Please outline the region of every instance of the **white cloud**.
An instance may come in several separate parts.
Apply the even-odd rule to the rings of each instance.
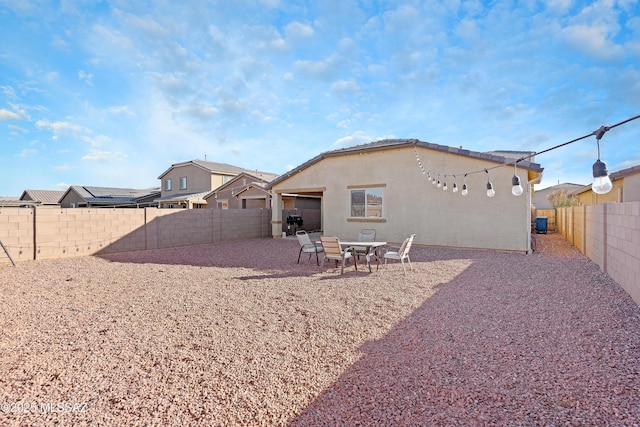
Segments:
[[[577,25],[573,25],[563,29],[560,34],[573,48],[584,53],[594,57],[607,60],[614,59],[621,59],[624,55],[624,48],[608,39],[608,33],[609,29],[605,26],[601,25],[597,26]]]
[[[333,143],[333,146],[341,147],[356,146],[354,145],[365,144],[373,141],[373,138],[365,133],[364,131],[356,131],[351,135],[340,138]]]
[[[84,81],[91,86],[93,86],[93,79],[94,75],[92,73],[88,73],[82,70],[78,71],[78,77],[79,79]]]
[[[201,103],[193,102],[183,109],[185,113],[200,120],[207,121],[213,119],[219,111],[218,109],[210,105],[205,103]]]
[[[359,85],[355,79],[350,79],[348,80],[340,80],[332,84],[332,91],[339,97],[345,99],[353,96],[358,93],[360,89]]]
[[[51,72],[46,72],[43,76],[43,77],[47,82],[51,82],[55,81],[59,79],[59,73],[56,71],[49,71]]]
[[[87,129],[81,126],[74,124],[68,122],[60,121],[53,122],[45,120],[40,120],[36,121],[36,128],[44,129],[51,131],[54,135],[53,139],[57,139],[60,135],[71,134],[81,134],[87,131]]]
[[[119,106],[114,106],[107,108],[107,112],[111,114],[120,115],[124,115],[132,117],[136,116],[135,112],[130,106],[126,105],[123,105]]]
[[[70,50],[69,46],[68,45],[64,39],[58,35],[54,35],[51,44],[54,48],[64,51],[69,52]]]
[[[94,147],[101,146],[110,143],[110,138],[104,135],[96,135],[89,129],[83,126],[64,121],[60,121],[52,122],[44,120],[38,120],[36,123],[36,127],[43,130],[47,130],[53,133],[52,140],[59,140],[62,136],[66,136],[68,135],[75,139],[89,144]]]
[[[314,35],[314,31],[311,25],[295,21],[288,24],[285,28],[285,33],[288,38],[297,39],[302,39],[311,37]]]
[[[99,162],[107,161],[111,161],[118,160],[128,157],[122,153],[118,151],[114,152],[110,151],[102,151],[94,149],[80,159],[87,161],[101,161]]]
[[[11,131],[12,133],[17,134],[26,134],[30,132],[28,130],[16,125],[12,124],[11,123],[8,127]]]
[[[27,157],[31,157],[39,153],[37,149],[23,149],[18,155],[18,157],[26,158]]]
[[[10,99],[14,99],[14,100],[18,98],[16,94],[15,89],[12,88],[14,87],[8,86],[0,86],[1,89],[5,96]]]
[[[10,120],[17,120],[21,118],[20,115],[19,115],[14,112],[10,111],[6,109],[0,109],[0,123],[1,121]]]
[[[305,60],[299,60],[294,63],[295,68],[306,77],[323,80],[330,80],[339,73],[340,65],[340,61],[336,56],[332,56],[321,61]]]

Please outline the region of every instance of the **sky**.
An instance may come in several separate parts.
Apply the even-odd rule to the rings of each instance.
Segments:
[[[582,2],[569,0],[523,1],[246,0],[197,1],[77,0],[0,0],[0,196],[20,196],[24,189],[65,190],[71,185],[137,188],[160,187],[158,177],[174,163],[199,159],[231,164],[242,168],[282,174],[323,152],[388,138],[413,139],[478,151],[506,150],[539,152],[640,114],[640,0]],[[597,151],[595,136],[534,157],[545,170],[539,189],[564,182],[589,184]],[[612,172],[640,164],[640,119],[609,130],[601,140],[601,158]]]

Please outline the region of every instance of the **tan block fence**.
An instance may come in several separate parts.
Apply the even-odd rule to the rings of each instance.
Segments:
[[[606,203],[598,205],[586,205],[573,207],[557,208],[557,224],[558,230],[564,237],[597,265],[628,292],[636,303],[640,304],[640,202],[628,202],[624,203]]]
[[[1,207],[0,212],[0,239],[15,262],[69,257],[196,245],[228,241],[271,237],[271,209],[230,210],[208,209],[183,210],[150,208],[138,209],[114,208],[33,208]],[[11,263],[0,248],[0,265]]]

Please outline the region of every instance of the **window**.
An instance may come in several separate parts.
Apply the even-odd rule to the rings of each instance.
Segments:
[[[373,217],[382,218],[383,193],[382,188],[366,188],[364,189],[351,189],[351,217],[365,217],[363,218]]]
[[[235,177],[233,176],[223,176],[222,178],[223,184],[228,182],[232,180]]]
[[[187,177],[180,177],[180,189],[183,190],[187,189]]]
[[[220,209],[228,209],[228,201],[226,200],[217,200],[217,208]]]
[[[172,189],[172,184],[171,179],[165,179],[165,191],[171,191]]]

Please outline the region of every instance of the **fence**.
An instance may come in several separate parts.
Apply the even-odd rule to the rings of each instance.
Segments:
[[[214,243],[218,242],[271,237],[271,209],[226,210],[212,209],[183,210],[148,208],[141,209],[109,208],[32,208],[2,207],[0,211],[0,239],[15,262],[25,261],[175,247]],[[0,253],[0,263],[9,260]]]
[[[598,205],[588,205],[562,208],[558,208],[557,220],[558,224],[558,231],[571,243],[608,274],[627,291],[636,302],[640,305],[640,202],[628,202],[626,203],[606,203]]]
[[[535,222],[535,217],[547,217],[547,231],[557,231],[556,213],[556,209],[535,209],[535,212],[531,219]]]

